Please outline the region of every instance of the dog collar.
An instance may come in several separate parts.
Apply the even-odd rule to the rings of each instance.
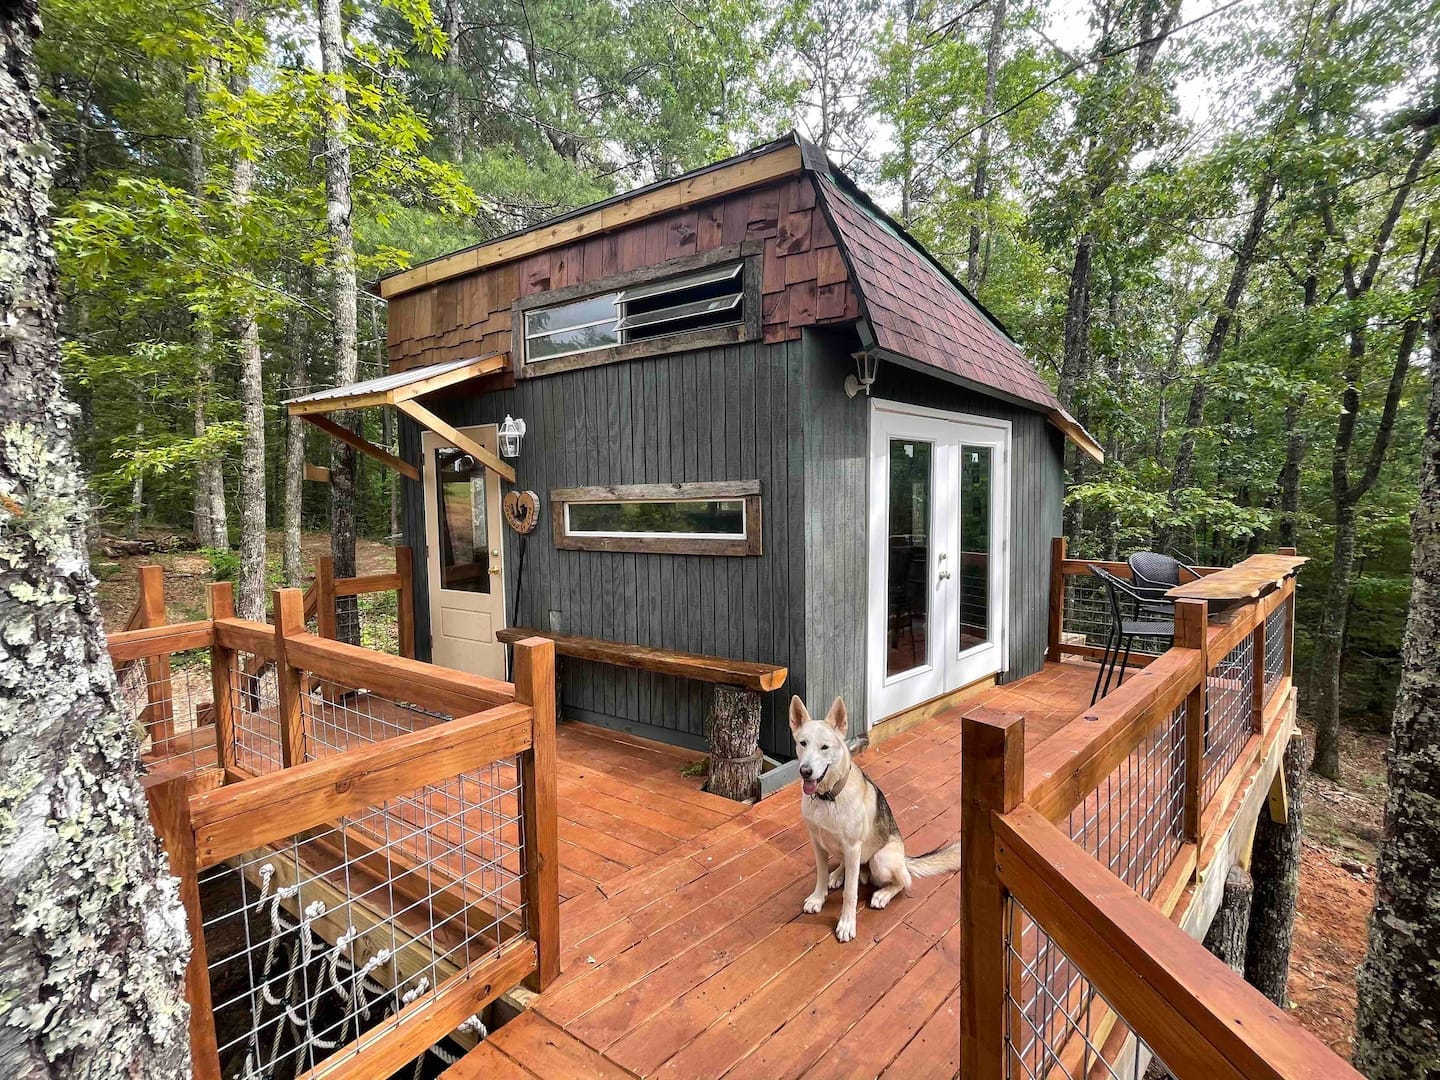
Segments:
[[[839,792],[843,790],[847,784],[850,774],[852,770],[848,770],[838,785],[833,786],[830,790],[823,792],[817,792],[809,797],[820,800],[834,802]]]

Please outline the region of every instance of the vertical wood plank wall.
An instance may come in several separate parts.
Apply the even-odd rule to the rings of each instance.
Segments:
[[[851,707],[852,735],[864,732],[867,563],[868,408],[865,398],[847,399],[841,387],[857,340],[839,332],[807,331],[801,341],[744,344],[605,365],[521,381],[511,390],[438,399],[433,410],[456,426],[499,422],[507,413],[527,419],[528,430],[517,466],[519,486],[537,491],[545,515],[551,487],[759,478],[762,485],[764,555],[757,557],[686,556],[555,550],[547,520],[528,538],[522,595],[515,599],[520,539],[503,530],[507,622],[668,648],[786,664],[791,674],[785,689],[765,696],[761,740],[765,752],[786,759],[792,752],[785,711],[792,692],[822,710],[839,693]],[[1011,679],[1040,668],[1046,645],[1050,538],[1060,530],[1062,482],[1059,436],[1042,416],[892,364],[883,364],[875,391],[880,397],[1012,420]],[[659,675],[565,660],[564,714],[701,749],[711,688]],[[430,656],[423,506],[419,484],[403,480],[403,531],[415,550],[417,655]],[[401,418],[402,457],[419,465],[419,429]]]

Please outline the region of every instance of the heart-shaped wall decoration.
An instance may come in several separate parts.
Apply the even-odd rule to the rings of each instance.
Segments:
[[[503,498],[503,512],[506,522],[517,534],[524,535],[532,533],[538,524],[539,508],[538,494],[531,490],[510,490]]]

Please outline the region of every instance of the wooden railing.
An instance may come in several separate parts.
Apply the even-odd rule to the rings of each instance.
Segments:
[[[308,618],[313,612],[320,636],[363,644],[371,637],[370,647],[381,647],[381,638],[388,639],[388,631],[367,633],[367,616],[357,598],[364,596],[393,592],[396,596],[396,636],[394,645],[398,655],[414,659],[415,653],[413,574],[413,552],[409,546],[396,546],[394,572],[336,579],[332,557],[323,555],[317,558],[314,582],[306,594]],[[356,603],[340,603],[347,598],[356,598]]]
[[[329,640],[305,629],[303,594],[291,588],[274,594],[274,625],[235,619],[230,585],[211,585],[207,620],[122,631],[108,639],[116,669],[185,656],[184,670],[203,680],[204,707],[171,712],[175,733],[149,747],[151,814],[179,882],[195,946],[186,977],[195,1076],[237,1075],[247,1058],[257,1075],[371,1078],[389,1075],[447,1036],[465,1047],[467,1019],[523,980],[540,990],[559,974],[558,871],[553,642],[530,639],[515,646],[514,683],[491,680]],[[249,673],[258,657],[266,662],[260,678]],[[188,658],[206,652],[203,669]],[[184,754],[166,753],[183,738]]]
[[[1356,1074],[1176,925],[1192,910],[1203,911],[1248,837],[1238,823],[1253,822],[1274,773],[1294,729],[1293,652],[1294,577],[1257,599],[1231,606],[1212,620],[1205,601],[1177,600],[1175,644],[1076,719],[1026,753],[1023,719],[983,709],[966,714],[962,736],[963,876],[962,1070],[968,1080],[1022,1077],[1121,1075],[1154,1054],[1178,1077],[1340,1077]],[[1060,575],[1070,573],[1060,549]]]

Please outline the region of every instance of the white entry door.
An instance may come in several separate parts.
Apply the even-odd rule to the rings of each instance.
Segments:
[[[427,552],[427,572],[433,663],[494,678],[505,678],[505,650],[494,634],[505,625],[499,479],[479,462],[433,433],[424,432],[422,439]],[[492,453],[497,447],[497,426],[488,425],[459,429]]]
[[[869,717],[872,724],[906,709],[1006,668],[1006,598],[1008,594],[1009,422],[874,401],[871,418],[869,509]]]

